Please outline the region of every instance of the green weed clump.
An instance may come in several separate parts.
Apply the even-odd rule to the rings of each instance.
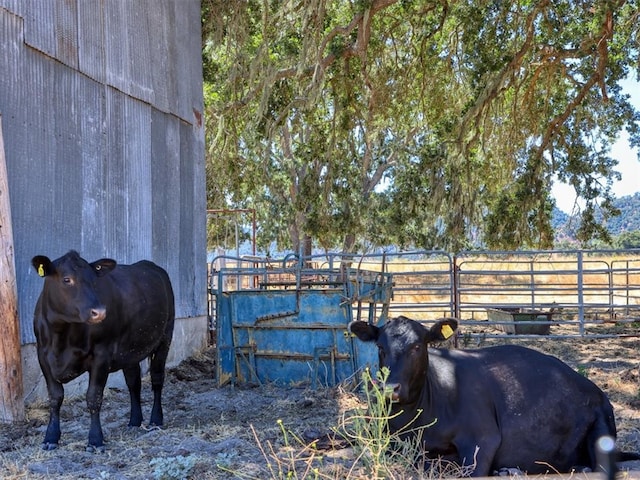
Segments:
[[[431,425],[421,426],[412,425],[419,414],[401,431],[389,433],[388,422],[394,416],[391,412],[392,405],[388,398],[386,383],[389,373],[387,369],[383,369],[375,374],[375,381],[368,369],[362,375],[364,406],[343,414],[333,429],[333,437],[347,442],[352,450],[349,460],[338,464],[324,457],[324,453],[316,448],[316,442],[306,443],[286,427],[281,419],[277,420],[281,435],[281,445],[275,446],[269,441],[261,442],[255,429],[251,426],[252,433],[266,464],[266,470],[260,478],[283,480],[311,479],[315,480],[344,479],[399,479],[412,478],[417,480],[464,477],[472,473],[473,467],[462,468],[454,463],[441,459],[428,459],[422,445],[422,436]],[[234,472],[222,465],[217,465],[220,469],[242,478],[253,479],[253,477]]]
[[[359,409],[345,417],[342,422],[346,427],[345,434],[350,438],[356,452],[358,461],[362,464],[369,478],[392,478],[398,470],[412,470],[416,469],[415,460],[424,466],[423,460],[424,456],[421,447],[422,432],[429,426],[413,428],[410,422],[403,430],[391,433],[388,427],[389,420],[393,418],[392,409],[392,403],[389,399],[391,393],[387,388],[388,369],[383,368],[375,373],[375,380],[368,369],[363,372],[362,376],[366,406],[365,410]],[[417,411],[416,418],[421,413]],[[414,435],[404,435],[410,433]]]
[[[366,405],[366,410],[357,411],[344,419],[343,425],[351,427],[345,430],[358,454],[357,461],[363,466],[367,478],[384,479],[396,479],[412,478],[419,479],[458,478],[467,476],[473,471],[473,467],[461,467],[454,463],[443,459],[429,459],[422,443],[423,435],[428,434],[428,430],[438,419],[427,425],[414,424],[421,413],[419,409],[412,420],[399,431],[389,432],[388,421],[403,412],[392,413],[392,404],[389,400],[391,393],[386,383],[390,372],[386,367],[375,373],[375,381],[369,370],[365,370],[362,375]]]

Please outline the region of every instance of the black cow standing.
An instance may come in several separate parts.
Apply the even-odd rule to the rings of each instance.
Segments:
[[[91,418],[87,450],[103,450],[104,439],[100,421],[100,412],[108,374],[122,369],[130,393],[131,407],[129,426],[140,426],[143,419],[141,405],[141,375],[140,362],[149,356],[151,384],[155,396],[149,424],[159,426],[163,424],[161,397],[165,373],[165,365],[172,337],[175,316],[173,291],[167,272],[150,261],[141,261],[132,265],[117,265],[113,259],[103,259],[88,264],[75,250],[52,262],[44,255],[32,258],[32,265],[45,281],[34,312],[34,324],[39,362],[46,381],[49,398],[49,422],[42,448],[49,450],[57,447],[61,435],[59,414],[64,395],[63,385],[85,372],[89,372],[89,382],[86,399]]]
[[[593,383],[556,358],[524,347],[508,345],[472,350],[446,350],[427,348],[430,343],[443,341],[452,335],[457,327],[456,319],[443,319],[430,328],[406,317],[398,317],[380,328],[361,321],[352,322],[348,327],[361,341],[377,343],[380,367],[388,367],[390,371],[385,389],[391,392],[392,410],[389,425],[392,432],[404,431],[403,437],[417,434],[413,427],[428,426],[422,432],[422,442],[430,457],[443,456],[465,466],[476,466],[471,476],[486,476],[502,468],[518,468],[531,474],[550,472],[568,472],[579,466],[593,469],[597,467],[595,445],[598,438],[607,434],[615,439],[616,431],[613,409],[605,394]],[[637,454],[623,453],[620,460],[639,459]]]

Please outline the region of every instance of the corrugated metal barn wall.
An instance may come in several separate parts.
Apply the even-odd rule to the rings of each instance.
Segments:
[[[40,253],[55,258],[74,248],[89,260],[108,256],[126,264],[146,257],[165,267],[171,276],[176,295],[177,316],[183,318],[206,316],[205,180],[200,21],[200,0],[0,0],[0,106],[10,187],[21,326],[23,343],[33,343],[32,314],[42,282],[30,266],[31,257]]]

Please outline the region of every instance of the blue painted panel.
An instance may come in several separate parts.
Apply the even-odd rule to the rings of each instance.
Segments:
[[[386,276],[374,282],[352,280],[337,289],[333,280],[329,288],[309,288],[274,290],[253,290],[217,292],[218,366],[218,380],[221,385],[229,381],[241,383],[249,382],[254,383],[272,382],[278,384],[309,384],[313,386],[334,385],[347,379],[366,366],[375,366],[377,362],[377,351],[375,346],[354,341],[348,330],[348,324],[353,318],[353,302],[358,301],[362,302],[365,318],[374,318],[376,303],[383,300],[388,302],[391,297],[391,276]],[[220,272],[220,285],[224,284],[224,272]],[[367,315],[367,300],[370,311]],[[238,274],[237,270],[228,274]]]
[[[218,382],[221,384],[226,384],[232,379],[232,375],[236,368],[235,363],[235,356],[233,344],[233,334],[231,320],[231,301],[229,295],[222,294],[218,296],[216,306],[218,314],[218,319],[226,319],[223,321],[219,321],[217,325],[217,354],[218,360],[216,365]]]
[[[289,312],[293,312],[297,311],[297,296],[295,291],[281,291],[277,292],[267,291],[239,291],[229,293],[232,302],[231,321],[233,325],[241,325],[245,324],[252,325],[264,318],[276,316]]]

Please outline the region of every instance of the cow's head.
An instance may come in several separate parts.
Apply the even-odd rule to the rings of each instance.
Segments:
[[[436,342],[441,342],[452,336],[458,324],[456,320],[451,318],[441,320],[434,324],[431,328],[427,328],[420,323],[404,316],[400,316],[379,327],[360,321],[351,322],[349,326],[351,332],[357,336],[361,341],[377,343],[379,355],[379,368],[387,367],[390,371],[385,390],[390,390],[391,400],[400,404],[413,404],[418,400],[426,379],[429,361],[428,356],[428,344]]]
[[[95,324],[101,322],[106,316],[106,308],[100,301],[96,289],[97,279],[115,268],[116,262],[110,259],[102,259],[92,263],[87,263],[76,251],[72,251],[52,262],[48,257],[39,255],[32,258],[32,265],[39,275],[45,279],[46,308],[56,313],[56,317],[69,322],[74,322]]]

